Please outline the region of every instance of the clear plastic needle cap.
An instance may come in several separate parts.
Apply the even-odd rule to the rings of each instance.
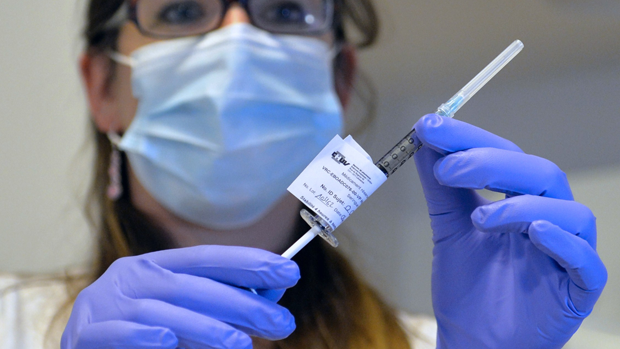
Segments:
[[[445,103],[440,106],[436,112],[436,114],[452,118],[456,112],[492,78],[507,64],[523,49],[524,45],[520,40],[516,40],[509,46],[498,56],[490,63],[466,85],[456,94]]]

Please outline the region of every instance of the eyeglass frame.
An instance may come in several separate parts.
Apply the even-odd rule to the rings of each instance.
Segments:
[[[138,20],[137,5],[140,0],[124,0],[123,3],[113,15],[102,27],[102,31],[117,29],[128,20],[134,23],[140,33],[148,37],[159,39],[169,39],[203,35],[219,28],[232,3],[237,3],[241,5],[248,15],[251,24],[259,28],[263,29],[253,21],[253,17],[248,6],[248,0],[219,0],[222,4],[222,10],[218,24],[211,29],[201,33],[197,33],[184,36],[170,35],[172,36],[159,35],[146,31],[142,28]],[[337,40],[343,35],[342,28],[339,22],[339,16],[336,16],[339,0],[324,0],[331,4],[331,10],[328,15],[330,23],[323,28],[305,33],[276,32],[278,34],[301,35],[317,36],[325,33],[329,30],[334,30],[336,34]]]

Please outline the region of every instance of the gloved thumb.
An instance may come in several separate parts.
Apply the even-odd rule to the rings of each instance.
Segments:
[[[436,114],[426,114],[416,123],[414,127],[419,138],[425,146],[430,148],[444,155],[473,148],[484,148],[488,147],[518,152],[523,152],[520,148],[512,142],[480,128],[462,121],[440,116]]]

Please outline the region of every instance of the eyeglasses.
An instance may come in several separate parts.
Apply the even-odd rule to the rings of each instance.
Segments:
[[[174,38],[198,35],[204,34],[219,27],[228,9],[233,2],[238,2],[246,11],[253,25],[269,32],[282,34],[315,35],[321,34],[332,28],[334,13],[334,0],[127,0],[109,21],[104,25],[105,29],[119,28],[126,20],[132,20],[144,35],[157,38]]]

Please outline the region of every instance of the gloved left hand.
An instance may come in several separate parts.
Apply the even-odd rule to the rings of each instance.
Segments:
[[[429,209],[434,241],[432,283],[433,305],[438,324],[438,348],[462,348],[473,349],[492,348],[513,349],[561,348],[578,328],[585,317],[589,315],[606,282],[606,270],[596,251],[596,233],[595,218],[587,207],[574,201],[565,175],[557,166],[545,159],[524,153],[513,143],[479,128],[460,121],[429,114],[415,124],[417,135],[424,145],[414,156]],[[483,198],[473,190],[484,188],[505,193],[507,198],[493,203]]]
[[[259,249],[236,246],[201,245],[190,247],[170,249],[116,259],[102,276],[81,291],[75,300],[71,314],[61,340],[62,349],[138,349],[157,348],[164,349],[181,348],[192,349],[219,348],[252,349],[252,336],[273,340],[277,340],[288,337],[296,327],[292,313],[275,302],[283,295],[285,289],[294,286],[299,278],[299,268],[294,262],[273,253]],[[246,288],[256,288],[260,295],[253,294]]]

